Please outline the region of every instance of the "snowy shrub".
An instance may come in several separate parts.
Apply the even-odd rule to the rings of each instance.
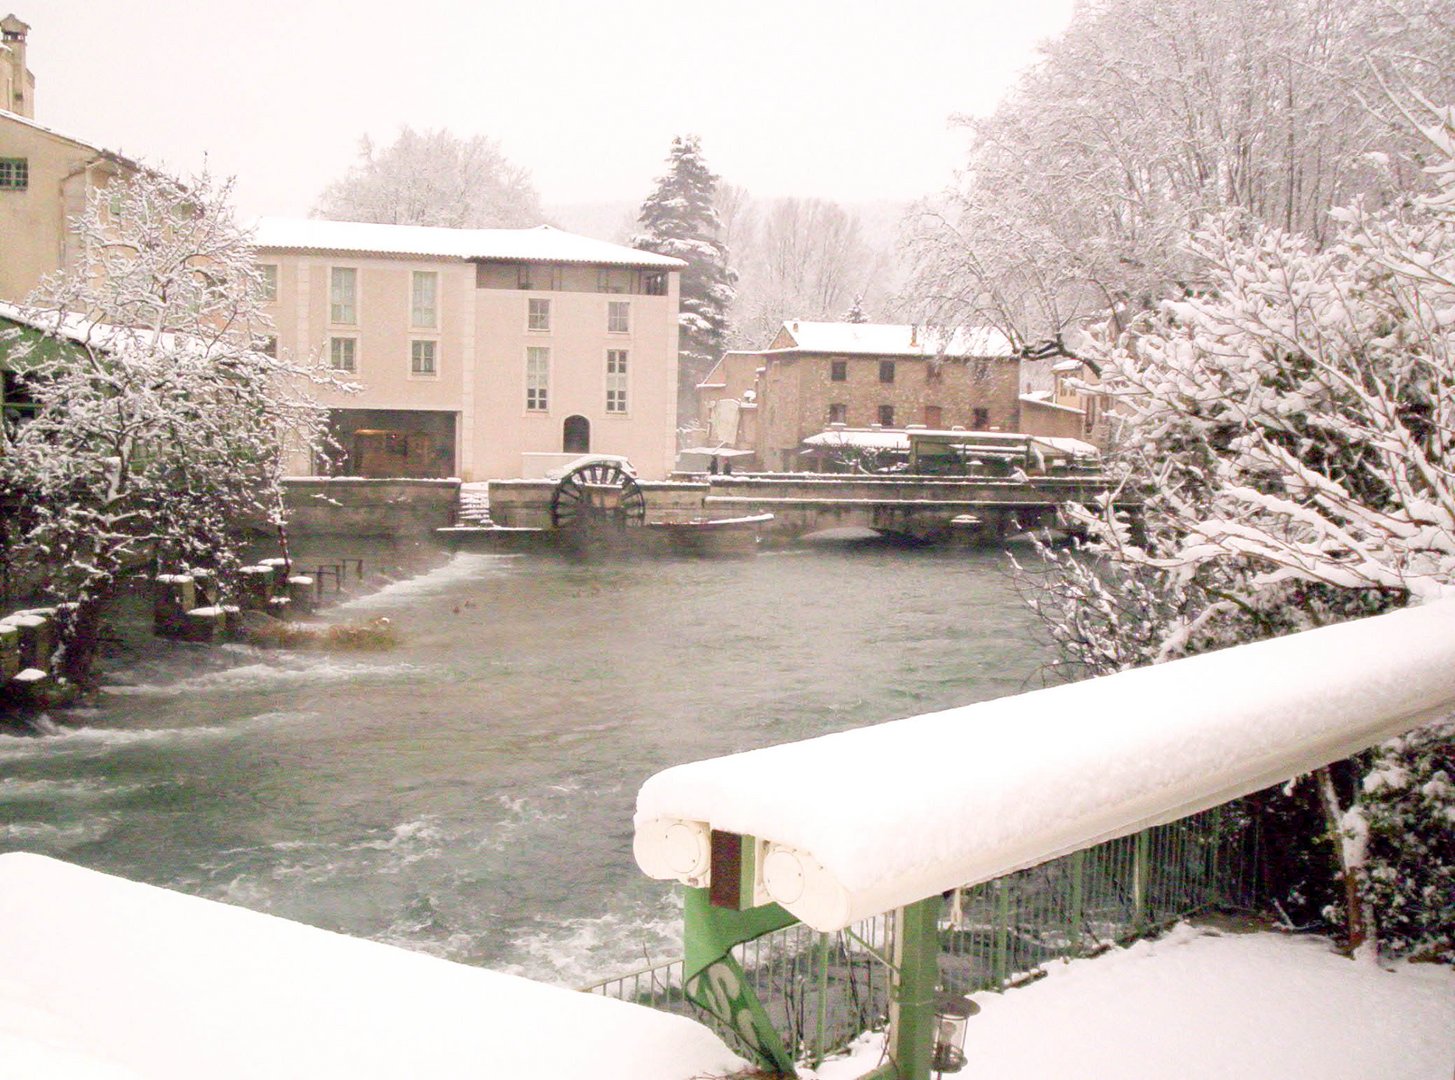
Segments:
[[[1361,804],[1368,832],[1368,866],[1365,879],[1365,895],[1375,916],[1382,948],[1413,958],[1455,964],[1455,724],[1430,725],[1380,747],[1362,783]]]

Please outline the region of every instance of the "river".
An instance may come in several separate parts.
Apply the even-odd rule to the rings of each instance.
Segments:
[[[234,645],[214,649],[143,639],[123,656],[98,707],[56,715],[62,732],[48,737],[0,736],[0,850],[35,850],[94,868],[334,929],[553,982],[578,985],[678,954],[680,902],[668,886],[642,877],[630,854],[636,788],[650,773],[670,765],[1013,693],[1033,680],[1043,657],[1000,553],[895,549],[870,545],[770,551],[751,559],[583,564],[528,557],[464,554],[327,611],[330,619],[390,618],[401,631],[402,645],[388,653],[285,653]]]

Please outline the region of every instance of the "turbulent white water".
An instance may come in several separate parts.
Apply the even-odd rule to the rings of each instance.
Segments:
[[[327,655],[150,643],[122,664],[101,707],[55,718],[61,730],[47,737],[0,736],[0,850],[35,850],[126,876],[457,959],[575,985],[672,956],[679,946],[680,900],[636,871],[630,852],[632,803],[643,778],[667,765],[1015,692],[1041,662],[1000,558],[994,555],[838,549],[765,555],[743,561],[677,561],[584,565],[529,558],[466,555],[332,609],[330,618],[391,618],[403,643],[391,653]]]

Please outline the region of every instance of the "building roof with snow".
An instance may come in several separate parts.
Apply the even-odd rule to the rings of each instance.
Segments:
[[[1007,336],[992,327],[964,327],[948,333],[920,325],[834,322],[813,322],[802,320],[791,320],[785,323],[766,351],[774,353],[793,352],[846,354],[863,354],[888,357],[916,357],[1011,358],[1017,354]]]
[[[142,171],[146,168],[135,160],[117,152],[109,150],[93,142],[64,132],[8,110],[0,109],[0,121],[9,121],[93,153],[96,157],[105,159],[131,170]]]
[[[465,229],[264,216],[255,223],[254,242],[259,249],[271,251],[307,251],[519,262],[575,263],[678,271],[687,265],[681,260],[559,230],[549,225],[517,229]]]
[[[220,340],[208,341],[176,332],[106,323],[90,319],[80,314],[52,308],[39,308],[0,301],[0,322],[36,332],[44,336],[103,351],[117,351],[128,347],[146,349],[157,348],[171,352],[190,351],[196,354],[207,355],[222,351],[225,347]],[[0,364],[8,351],[8,338],[13,330],[0,337]]]

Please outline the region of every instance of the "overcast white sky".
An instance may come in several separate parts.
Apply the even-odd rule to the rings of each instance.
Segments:
[[[757,195],[815,195],[846,201],[913,198],[943,186],[960,158],[965,136],[947,123],[951,113],[987,113],[1041,40],[1065,27],[1072,0],[833,0],[707,3],[629,0],[407,0],[12,0],[14,13],[30,24],[29,65],[37,78],[37,119],[63,131],[180,172],[193,171],[207,153],[215,172],[238,177],[237,203],[243,214],[305,214],[323,186],[349,167],[364,132],[387,143],[404,123],[496,137],[509,159],[529,169],[547,205],[614,200],[640,202],[661,170],[673,134],[698,133],[711,168]]]

